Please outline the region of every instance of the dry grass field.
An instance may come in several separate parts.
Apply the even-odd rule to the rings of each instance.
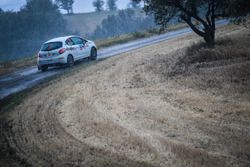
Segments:
[[[0,141],[0,166],[163,166],[183,166],[187,167],[200,166],[218,167],[227,166],[250,166],[250,37],[250,30],[240,26],[228,26],[218,31],[218,45],[213,49],[209,49],[203,46],[195,34],[174,39],[116,56],[100,62],[85,69],[76,71],[70,75],[60,77],[56,80],[52,80],[42,89],[33,91],[27,97],[23,99],[22,103],[9,112],[2,111],[0,117],[1,136]]]

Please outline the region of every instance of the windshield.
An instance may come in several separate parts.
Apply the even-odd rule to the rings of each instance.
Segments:
[[[41,51],[49,51],[58,49],[62,47],[62,42],[51,42],[49,43],[45,43],[42,47]]]

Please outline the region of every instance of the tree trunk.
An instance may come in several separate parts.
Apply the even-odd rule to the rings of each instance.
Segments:
[[[214,47],[215,43],[215,30],[214,29],[210,27],[210,28],[205,30],[205,33],[203,37],[205,41],[209,47]]]
[[[214,47],[215,43],[215,29],[216,31],[215,24],[215,0],[210,1],[212,2],[208,2],[208,9],[206,13],[205,18],[199,17],[199,16],[196,9],[197,6],[193,6],[193,8],[191,11],[186,9],[185,7],[184,7],[177,1],[175,5],[185,14],[183,14],[180,15],[181,19],[185,21],[195,33],[204,38],[205,41],[209,47]],[[191,21],[194,20],[198,21],[200,25],[202,25],[204,29],[202,30],[195,24]]]

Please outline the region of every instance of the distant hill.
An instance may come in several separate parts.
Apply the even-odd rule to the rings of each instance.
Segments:
[[[101,25],[102,21],[110,15],[115,15],[119,12],[117,11],[102,11],[104,12],[99,12],[83,13],[71,15],[65,15],[63,16],[64,18],[67,22],[67,27],[70,31],[80,35],[83,36],[89,36],[89,34],[93,33],[98,25]]]
[[[85,37],[89,37],[89,35],[93,33],[98,25],[101,25],[102,21],[108,17],[110,15],[117,15],[119,11],[103,11],[101,12],[82,13],[81,13],[70,15],[65,15],[63,16],[64,18],[67,22],[67,29],[77,35],[80,35]],[[137,16],[142,18],[146,17],[145,13],[140,10],[142,9],[138,9],[135,11]]]

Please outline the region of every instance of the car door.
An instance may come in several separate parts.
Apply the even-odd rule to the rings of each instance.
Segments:
[[[83,58],[88,57],[87,55],[86,44],[85,40],[81,39],[83,38],[77,37],[73,37],[72,39],[77,46],[78,44],[79,49],[78,50],[79,58]]]
[[[91,48],[90,42],[86,41],[88,40],[83,39],[85,44],[84,43],[84,47],[85,57],[89,57],[90,56]]]
[[[79,53],[80,47],[76,44],[75,43],[72,39],[73,38],[68,38],[65,43],[66,43],[67,47],[67,49],[69,52],[69,53],[73,55],[74,59],[75,60],[79,59]]]

